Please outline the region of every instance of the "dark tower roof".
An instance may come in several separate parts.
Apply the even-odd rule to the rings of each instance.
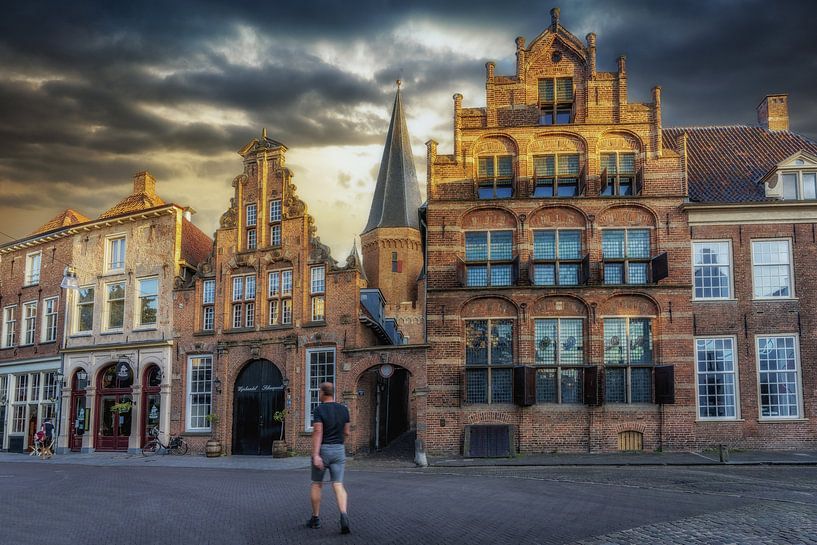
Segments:
[[[412,151],[401,100],[399,81],[392,115],[368,220],[364,233],[380,227],[407,227],[419,229],[418,210],[421,202]]]

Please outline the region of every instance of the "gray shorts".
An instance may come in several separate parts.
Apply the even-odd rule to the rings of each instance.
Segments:
[[[327,470],[329,470],[330,478],[333,483],[343,483],[345,463],[345,448],[343,444],[326,444],[321,446],[319,452],[325,468],[321,470],[312,465],[311,470],[311,478],[313,482],[323,482]]]

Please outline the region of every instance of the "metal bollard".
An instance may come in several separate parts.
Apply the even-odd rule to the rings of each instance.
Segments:
[[[729,462],[729,450],[727,446],[723,444],[718,444],[719,456],[719,460],[721,463],[725,463]]]

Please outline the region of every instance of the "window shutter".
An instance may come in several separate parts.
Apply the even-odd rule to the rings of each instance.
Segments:
[[[674,375],[674,366],[670,365],[663,366],[656,366],[654,370],[654,380],[655,404],[675,404]]]
[[[519,274],[520,262],[518,254],[513,260],[512,269],[512,285],[518,285]]]
[[[663,252],[650,260],[652,278],[652,282],[656,283],[661,280],[668,277],[668,257],[667,252]]]
[[[467,287],[467,274],[465,262],[459,257],[457,257],[456,267],[456,271],[457,279],[461,287]]]
[[[583,398],[584,404],[594,406],[600,406],[604,402],[603,379],[603,370],[596,366],[588,366],[583,368]]]
[[[643,170],[639,169],[635,176],[634,189],[634,195],[641,195],[643,188],[643,180],[642,171]]]
[[[586,190],[586,175],[585,170],[586,169],[582,168],[579,175],[578,181],[578,185],[577,194],[580,195],[584,195]]]
[[[515,366],[513,369],[513,397],[515,405],[524,406],[530,406],[535,404],[536,400],[536,368],[529,366]]]
[[[600,179],[601,185],[600,190],[600,194],[604,194],[608,187],[608,173],[606,168],[601,172]]]
[[[582,275],[581,281],[585,284],[589,284],[590,278],[590,257],[587,253],[582,260],[581,265],[581,277]]]

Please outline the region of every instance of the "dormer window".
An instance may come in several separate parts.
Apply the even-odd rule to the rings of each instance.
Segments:
[[[573,121],[574,99],[574,91],[572,78],[569,77],[565,78],[545,78],[539,79],[538,92],[539,90],[539,106],[541,111],[540,124],[547,125],[568,124]]]
[[[785,200],[806,200],[817,199],[817,172],[782,172],[781,177],[783,188],[783,193],[782,198]]]
[[[510,155],[497,155],[493,156],[484,156],[478,158],[478,197],[481,199],[494,199],[511,198],[513,195],[513,157]]]
[[[769,198],[793,201],[798,200],[817,200],[817,157],[811,155],[804,152],[798,152],[777,164],[761,181],[764,183],[765,195]]]

